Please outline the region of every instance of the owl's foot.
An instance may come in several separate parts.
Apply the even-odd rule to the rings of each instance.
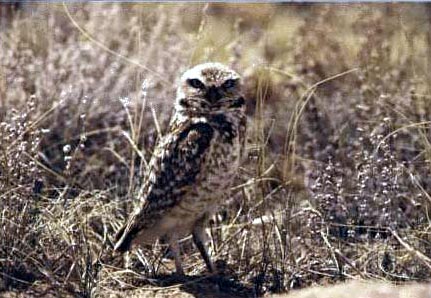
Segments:
[[[207,268],[210,273],[214,274],[218,271],[216,267],[211,260],[209,255],[207,246],[206,244],[207,240],[207,236],[205,230],[202,225],[203,224],[198,224],[194,229],[193,234],[192,232],[193,238],[193,240],[201,255],[205,263]]]
[[[171,238],[169,241],[169,245],[170,251],[173,255],[175,262],[175,267],[176,269],[175,276],[185,276],[184,271],[182,267],[182,261],[180,253],[180,250],[178,242],[175,238]]]

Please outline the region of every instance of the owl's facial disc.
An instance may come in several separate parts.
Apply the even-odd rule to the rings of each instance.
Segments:
[[[217,112],[234,109],[241,108],[244,101],[241,95],[241,90],[240,77],[236,72],[221,64],[217,63],[206,63],[198,65],[184,73],[181,79],[181,84],[178,89],[177,94],[177,99],[180,109],[186,110],[190,112],[202,113]]]

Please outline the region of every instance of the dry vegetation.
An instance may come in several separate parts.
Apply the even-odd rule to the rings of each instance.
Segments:
[[[81,297],[120,297],[135,287],[161,289],[169,286],[199,297],[204,292],[220,291],[216,297],[255,296],[350,279],[369,279],[396,282],[426,281],[431,275],[431,174],[431,118],[431,7],[424,4],[333,5],[109,4],[76,4],[24,5],[17,10],[0,7],[0,292],[54,291]],[[163,257],[164,246],[158,244],[132,255],[130,270],[113,255],[110,246],[112,238],[134,205],[134,195],[154,144],[170,118],[176,78],[191,65],[207,61],[218,61],[231,65],[244,75],[249,115],[249,158],[241,170],[228,203],[211,222],[211,249],[224,278],[206,278],[204,267],[189,239],[184,240],[183,247],[189,280],[180,284],[162,275],[171,272],[173,262]]]

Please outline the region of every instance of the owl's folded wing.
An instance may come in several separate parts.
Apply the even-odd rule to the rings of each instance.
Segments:
[[[196,123],[189,123],[172,131],[157,147],[153,157],[150,163],[150,169],[139,195],[142,203],[131,215],[128,221],[118,233],[116,239],[115,250],[122,251],[128,250],[132,241],[140,230],[149,227],[162,217],[169,210],[177,204],[185,194],[188,188],[194,184],[208,155],[214,132],[213,128],[209,124],[202,122]]]

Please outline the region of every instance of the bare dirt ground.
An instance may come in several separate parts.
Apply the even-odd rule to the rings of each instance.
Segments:
[[[323,287],[319,286],[294,292],[290,294],[282,295],[273,295],[267,297],[282,298],[343,298],[347,297],[352,298],[431,298],[431,284],[413,284],[401,286],[397,286],[386,283],[371,283],[355,281],[328,287]]]

